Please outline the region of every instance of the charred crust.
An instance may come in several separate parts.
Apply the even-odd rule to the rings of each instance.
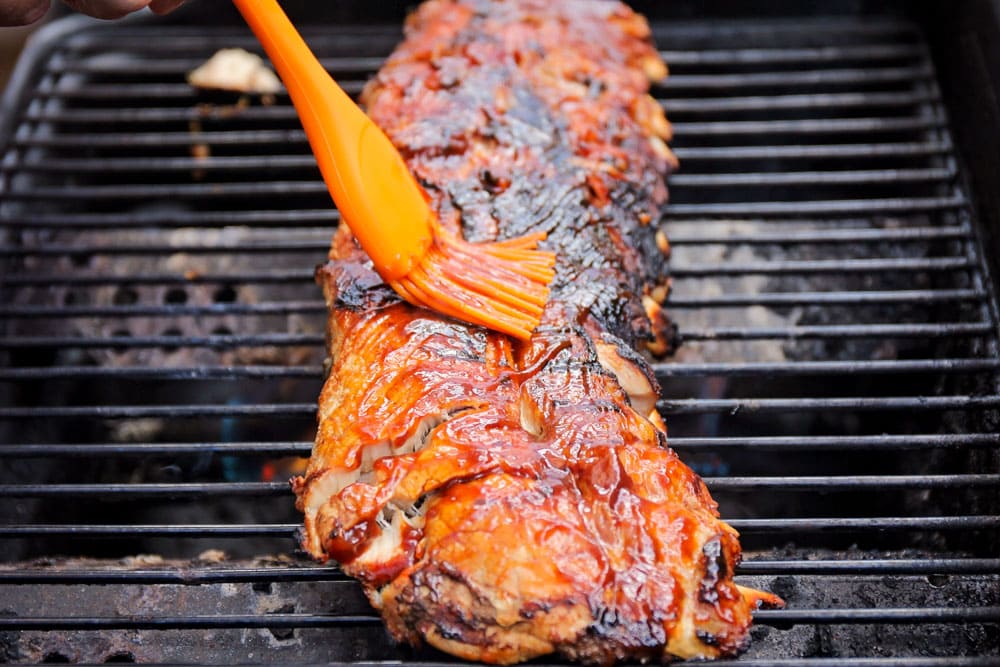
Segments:
[[[387,307],[402,302],[401,298],[394,292],[368,264],[362,264],[352,261],[331,260],[317,268],[315,274],[317,283],[323,288],[329,308],[365,311]]]
[[[706,631],[700,630],[695,630],[695,635],[698,640],[707,646],[716,647],[719,645],[719,640],[716,635]]]
[[[736,656],[743,653],[749,649],[752,641],[749,632],[737,638],[730,637],[726,645],[723,649],[725,654],[728,655]]]
[[[308,537],[304,526],[298,526],[294,532],[293,540],[296,545],[299,545],[299,551],[302,553],[306,553],[310,555],[315,559],[324,562],[328,559],[325,556],[321,558],[313,555],[306,547]]]
[[[477,646],[484,644],[483,629],[496,623],[490,612],[493,607],[484,599],[478,596],[457,570],[443,563],[419,568],[412,572],[408,584],[399,591],[396,600],[409,626],[419,628],[421,634],[425,636],[432,630],[443,638]]]
[[[698,595],[699,600],[705,603],[715,605],[720,601],[718,588],[719,583],[729,577],[728,566],[720,536],[716,536],[705,543],[702,549],[704,574],[699,582]]]

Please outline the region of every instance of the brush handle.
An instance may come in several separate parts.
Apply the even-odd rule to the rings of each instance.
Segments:
[[[262,45],[290,94],[324,179],[344,222],[348,225],[382,277],[388,282],[402,278],[423,258],[433,240],[432,212],[422,191],[392,143],[336,83],[315,56],[275,0],[232,0]]]

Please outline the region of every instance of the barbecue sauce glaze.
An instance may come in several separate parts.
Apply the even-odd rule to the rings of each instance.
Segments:
[[[510,664],[555,651],[597,665],[628,658],[663,659],[734,655],[746,645],[752,606],[778,598],[736,586],[731,577],[741,555],[736,532],[722,521],[703,482],[667,447],[665,428],[655,409],[658,387],[649,366],[635,350],[645,343],[661,353],[670,347],[671,328],[653,296],[667,293],[666,265],[654,225],[668,196],[663,176],[675,163],[665,143],[671,132],[659,106],[648,94],[649,83],[666,75],[643,19],[616,2],[430,1],[408,20],[406,38],[362,95],[370,116],[388,133],[427,192],[444,225],[472,241],[507,239],[542,230],[549,234],[543,246],[557,253],[557,276],[540,326],[525,343],[403,304],[375,273],[345,228],[337,232],[328,263],[316,272],[329,304],[330,373],[320,398],[319,431],[307,474],[293,482],[306,523],[304,547],[318,559],[334,559],[361,582],[395,638],[418,645],[424,642],[463,658]]]

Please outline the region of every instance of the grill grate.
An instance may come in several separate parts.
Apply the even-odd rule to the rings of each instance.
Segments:
[[[418,660],[433,665],[442,655],[390,646],[356,586],[337,571],[290,556],[299,524],[284,479],[309,449],[322,371],[324,308],[310,277],[337,222],[287,98],[242,107],[234,96],[193,91],[183,75],[224,45],[256,48],[248,33],[228,28],[117,26],[66,28],[39,47],[0,167],[0,559],[0,657],[25,660],[223,662]],[[656,366],[673,447],[702,474],[748,550],[738,578],[786,597],[789,609],[760,612],[747,665],[994,664],[999,616],[998,316],[929,54],[912,23],[870,20],[656,24],[655,33],[673,75],[656,90],[673,122],[682,171],[671,179],[672,202],[664,224],[674,249],[671,303],[684,344],[675,358]],[[329,69],[355,93],[398,39],[398,28],[318,29],[309,39]]]

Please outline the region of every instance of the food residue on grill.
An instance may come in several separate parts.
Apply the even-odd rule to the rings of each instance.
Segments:
[[[282,86],[277,76],[264,62],[260,56],[238,48],[220,49],[206,62],[188,74],[187,80],[191,85],[199,88],[225,90],[247,93],[276,94],[282,90]]]

